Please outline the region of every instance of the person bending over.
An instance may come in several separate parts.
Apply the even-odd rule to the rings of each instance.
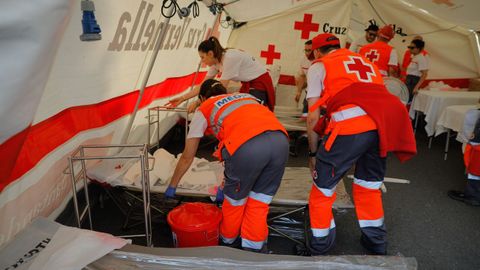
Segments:
[[[220,227],[220,244],[227,245],[232,245],[240,240],[243,249],[255,251],[262,251],[266,249],[265,244],[268,236],[267,217],[269,206],[280,185],[288,155],[289,144],[286,131],[272,112],[258,102],[254,96],[244,93],[226,94],[226,89],[221,82],[209,78],[201,85],[199,95],[200,105],[193,117],[190,127],[185,148],[174,171],[171,181],[165,195],[168,199],[174,197],[177,185],[190,166],[196,154],[200,139],[206,134],[214,134],[219,141],[218,150],[213,154],[224,161],[224,174],[225,180],[223,192],[220,188],[216,198],[224,196],[222,209],[223,217]]]

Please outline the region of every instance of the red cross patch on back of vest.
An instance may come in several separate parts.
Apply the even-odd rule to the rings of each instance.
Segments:
[[[376,49],[374,49],[370,50],[367,54],[366,52],[365,57],[371,61],[373,63],[374,63],[378,60],[379,60],[380,55],[378,53]]]
[[[364,82],[372,82],[372,76],[375,76],[375,72],[374,69],[371,64],[364,61],[361,57],[357,56],[349,56],[349,60],[343,62],[345,69],[347,73],[356,75],[359,81]]]

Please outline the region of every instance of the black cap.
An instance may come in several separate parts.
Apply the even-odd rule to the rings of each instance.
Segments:
[[[379,27],[378,26],[374,24],[370,24],[365,30],[366,31],[378,31],[379,29]]]

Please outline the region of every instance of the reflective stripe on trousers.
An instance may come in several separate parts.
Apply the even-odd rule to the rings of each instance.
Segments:
[[[379,227],[383,226],[384,222],[384,216],[383,207],[380,188],[382,181],[367,181],[355,178],[353,185],[353,197],[359,225],[361,228],[368,227]]]
[[[325,195],[323,191],[315,185],[312,185],[309,200],[309,210],[311,227],[314,237],[324,237],[328,235],[329,230],[335,227],[332,211],[332,206],[336,198],[336,191],[326,192],[332,195],[329,196]]]
[[[231,244],[241,233],[242,243],[242,247],[245,247],[253,249],[261,249],[263,245],[267,240],[268,236],[267,217],[269,209],[269,204],[274,197],[268,195],[251,191],[248,197],[241,200],[233,200],[227,197],[224,201],[222,209],[223,215],[223,219],[220,228],[220,233],[222,241],[227,244]],[[231,202],[235,202],[234,206]]]

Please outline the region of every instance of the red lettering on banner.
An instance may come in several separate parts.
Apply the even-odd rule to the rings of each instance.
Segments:
[[[378,53],[377,55],[377,50],[371,49],[373,50],[371,50],[364,56],[372,62],[374,63],[375,62],[378,60],[380,55]]]
[[[310,32],[317,32],[319,28],[319,24],[317,23],[312,23],[312,14],[304,14],[304,16],[303,21],[295,21],[294,28],[296,30],[300,30],[301,32],[301,39],[309,39],[310,36]]]
[[[271,44],[268,45],[268,50],[266,51],[261,51],[260,57],[266,58],[266,64],[269,65],[273,64],[274,60],[276,59],[280,59],[281,57],[281,53],[277,52],[275,52],[275,45]]]
[[[360,82],[371,82],[372,80],[372,75],[375,75],[374,70],[374,69],[370,63],[365,63],[361,57],[350,56],[350,61],[345,61],[344,64],[347,73],[354,74],[356,75]]]

